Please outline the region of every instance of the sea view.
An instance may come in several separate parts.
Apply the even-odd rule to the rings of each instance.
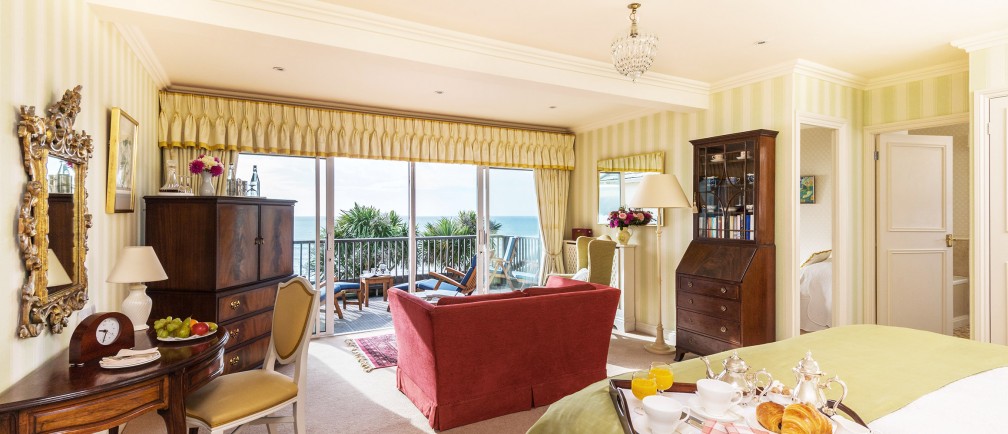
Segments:
[[[539,233],[538,220],[536,216],[497,216],[490,219],[501,224],[501,229],[496,233],[510,235],[538,237]],[[295,216],[294,223],[294,241],[314,241],[315,220],[315,216]],[[417,216],[417,223],[418,230],[422,230],[425,223],[436,221],[442,216]]]

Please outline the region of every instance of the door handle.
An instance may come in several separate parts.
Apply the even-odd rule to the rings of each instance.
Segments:
[[[953,234],[949,233],[950,234],[946,234],[945,239],[947,247],[953,247],[954,242],[957,241],[967,241],[970,239],[967,237],[955,237]]]

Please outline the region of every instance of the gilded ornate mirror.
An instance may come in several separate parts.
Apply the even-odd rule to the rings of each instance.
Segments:
[[[597,164],[598,182],[598,224],[606,224],[609,212],[625,205],[647,173],[664,173],[664,152],[660,152],[632,155],[624,157],[598,160]],[[656,225],[659,219],[654,219],[649,225]],[[656,216],[657,210],[652,210]]]
[[[25,267],[26,278],[20,292],[21,305],[18,334],[21,338],[39,336],[45,327],[59,334],[68,324],[70,313],[82,309],[87,300],[88,283],[84,262],[87,249],[87,229],[91,227],[91,215],[87,213],[85,182],[88,162],[93,153],[92,139],[86,132],[73,130],[73,125],[80,110],[81,85],[65,92],[61,100],[51,105],[42,116],[36,115],[34,106],[21,106],[18,129],[27,181],[19,210],[18,229],[18,241]]]

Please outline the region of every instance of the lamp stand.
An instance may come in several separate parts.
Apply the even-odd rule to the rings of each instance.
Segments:
[[[143,283],[134,283],[130,285],[130,293],[123,301],[121,311],[130,319],[134,326],[134,331],[144,330],[148,329],[147,321],[151,311],[152,305],[152,299],[145,293],[146,285]]]
[[[656,227],[657,253],[658,275],[659,303],[659,317],[656,329],[656,337],[655,342],[644,345],[644,349],[650,353],[664,355],[670,354],[674,351],[673,348],[666,344],[664,337],[664,332],[662,322],[662,294],[664,290],[662,283],[661,239],[662,227],[663,222],[659,221]]]

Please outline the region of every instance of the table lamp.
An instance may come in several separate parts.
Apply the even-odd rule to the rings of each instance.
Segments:
[[[655,354],[669,354],[674,350],[665,343],[662,319],[662,294],[664,290],[662,283],[661,236],[663,223],[661,220],[662,208],[690,208],[692,205],[682,188],[676,176],[671,174],[652,174],[645,176],[637,189],[635,194],[628,202],[628,206],[635,208],[659,208],[656,228],[659,300],[659,316],[656,333],[656,342],[644,345],[645,350]]]
[[[47,273],[47,287],[53,287],[71,284],[73,282],[52,249],[48,249],[47,266],[46,275]]]
[[[143,282],[166,280],[167,276],[153,248],[149,246],[128,246],[122,250],[118,259],[107,280],[110,283],[130,283],[130,294],[124,299],[121,311],[133,322],[135,331],[148,329],[146,322],[151,310],[152,300],[145,292],[146,286]]]

